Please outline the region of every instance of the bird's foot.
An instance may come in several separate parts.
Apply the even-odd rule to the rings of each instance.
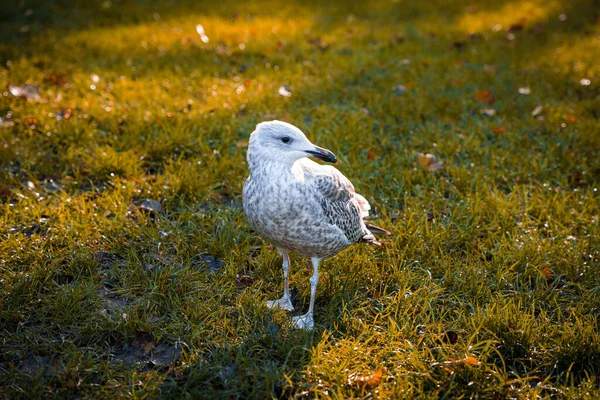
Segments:
[[[314,328],[314,324],[313,315],[310,311],[309,313],[299,316],[293,317],[292,321],[295,328],[300,329],[308,330],[312,330]]]
[[[277,308],[277,307],[290,312],[294,310],[290,297],[285,296],[277,300],[267,301],[266,303],[267,307],[272,308]]]

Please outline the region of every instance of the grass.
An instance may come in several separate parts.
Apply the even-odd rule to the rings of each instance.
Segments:
[[[600,139],[600,27],[597,1],[575,0],[382,2],[378,4],[298,2],[222,2],[121,0],[98,2],[25,0],[4,5],[0,11],[0,267],[0,398],[267,398],[271,397],[396,398],[600,398],[600,233],[599,229]],[[332,150],[341,161],[339,168],[373,205],[375,222],[394,232],[387,245],[379,249],[357,245],[324,263],[318,289],[314,332],[293,331],[287,313],[266,309],[264,301],[281,295],[281,260],[274,248],[251,231],[241,208],[247,138],[257,122],[278,118],[298,125],[314,143]],[[297,313],[309,306],[309,260],[293,257],[291,277]],[[28,100],[10,95],[8,84],[38,86],[41,98]],[[433,153],[444,165],[433,173],[418,167],[417,153]],[[201,23],[210,40],[204,44],[194,28]],[[284,84],[293,93],[289,98],[277,94]]]

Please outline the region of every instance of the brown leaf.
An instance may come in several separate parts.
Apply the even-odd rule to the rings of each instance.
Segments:
[[[506,132],[506,130],[505,126],[500,126],[493,129],[493,133],[496,134],[498,134]]]
[[[485,91],[476,91],[475,95],[476,99],[487,104],[491,105],[495,103],[495,98],[491,91],[487,90],[483,90]]]
[[[63,110],[56,114],[56,119],[59,120],[69,120],[72,116],[72,110],[71,108],[67,108]]]
[[[255,282],[256,278],[252,276],[248,275],[238,274],[236,277],[236,286],[239,288],[244,288],[249,287]]]
[[[574,115],[568,114],[564,115],[563,114],[563,118],[567,121],[571,123],[575,123],[577,122],[577,118]]]
[[[145,332],[141,331],[136,331],[136,337],[133,342],[131,346],[139,348],[143,350],[143,354],[148,354],[155,346],[153,341],[154,339],[152,333]]]
[[[376,159],[377,158],[375,153],[374,151],[370,149],[368,152],[367,157],[368,160],[372,161]]]
[[[428,171],[432,172],[436,171],[442,166],[443,162],[437,160],[435,156],[431,154],[418,153],[418,163],[420,167]]]
[[[553,274],[550,265],[544,265],[539,268],[539,269],[541,273],[545,278],[546,280],[550,280],[553,278]]]
[[[65,80],[65,76],[61,74],[57,74],[53,73],[52,74],[44,78],[43,82],[46,83],[53,84],[59,86],[64,86],[66,82]]]
[[[348,378],[348,385],[354,385],[362,387],[372,388],[379,385],[382,379],[383,371],[380,367],[375,373],[368,376],[364,376],[357,373],[351,374]]]
[[[23,121],[26,125],[33,126],[35,126],[39,124],[39,120],[37,118],[30,116],[28,117],[26,117]]]

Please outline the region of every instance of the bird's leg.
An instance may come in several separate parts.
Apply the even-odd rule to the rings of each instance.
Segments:
[[[283,297],[277,300],[267,301],[267,307],[272,308],[278,307],[288,311],[293,311],[294,309],[291,301],[291,297],[289,291],[289,282],[288,278],[290,267],[290,262],[289,253],[285,250],[277,248],[278,250],[283,257],[283,261],[284,285],[284,290]]]
[[[311,258],[314,270],[312,277],[310,278],[311,290],[311,294],[309,308],[308,312],[306,314],[299,316],[293,318],[293,322],[295,327],[301,329],[305,329],[309,330],[313,329],[314,325],[313,315],[314,307],[314,303],[316,294],[316,290],[319,278],[318,269],[319,263],[323,260],[320,258]]]

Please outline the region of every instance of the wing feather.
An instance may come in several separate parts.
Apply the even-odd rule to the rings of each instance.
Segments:
[[[317,188],[317,192],[321,195],[320,202],[323,210],[330,223],[336,226],[342,230],[349,241],[353,243],[359,241],[364,237],[372,235],[363,222],[363,218],[367,217],[371,208],[367,200],[355,191],[354,187],[350,181],[340,172],[336,168],[329,166],[321,166],[317,171],[313,171],[311,182]]]

